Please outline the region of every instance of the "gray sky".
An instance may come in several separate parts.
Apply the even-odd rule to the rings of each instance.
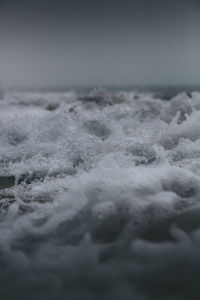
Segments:
[[[54,87],[69,86],[141,85],[162,84],[198,84],[200,80],[200,7],[197,1],[192,0],[188,1],[136,0],[104,0],[100,1],[82,0],[32,1],[28,0],[8,1],[10,0],[0,1],[0,82],[5,85],[24,87],[41,87],[50,86]]]

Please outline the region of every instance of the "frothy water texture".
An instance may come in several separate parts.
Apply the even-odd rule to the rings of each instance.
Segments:
[[[200,112],[200,93],[196,92],[189,94],[181,93],[166,101],[154,93],[146,92],[92,91],[88,93],[71,91],[72,92],[7,92],[0,101],[0,293],[0,300],[29,299],[51,299],[88,300],[92,299],[139,300],[160,299],[169,300],[200,299]]]

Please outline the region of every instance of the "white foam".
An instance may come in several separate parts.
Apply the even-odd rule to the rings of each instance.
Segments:
[[[93,299],[97,296],[106,299],[122,299],[122,293],[128,299],[196,299],[194,295],[200,295],[198,286],[199,262],[198,254],[200,242],[200,150],[200,93],[192,92],[192,99],[183,93],[168,102],[155,97],[152,93],[146,94],[131,92],[113,92],[99,91],[84,95],[74,92],[61,93],[27,92],[7,93],[0,103],[0,158],[2,187],[0,191],[0,263],[6,271],[0,272],[1,294],[4,299],[10,299],[16,293],[21,300],[27,298],[27,294],[32,290],[32,298],[61,299],[67,295],[72,299]],[[192,288],[195,294],[188,298],[186,291]],[[13,183],[6,187],[6,179]]]

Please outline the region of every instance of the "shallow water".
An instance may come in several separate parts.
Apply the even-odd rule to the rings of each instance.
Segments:
[[[94,91],[88,92],[75,91],[61,92],[7,92],[0,101],[0,294],[2,299],[81,299],[199,299],[200,252],[200,93],[194,91],[189,94],[180,93],[166,102],[157,92],[117,91]]]

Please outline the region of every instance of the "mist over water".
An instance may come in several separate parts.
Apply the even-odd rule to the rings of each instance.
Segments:
[[[6,87],[21,87],[36,88],[47,87],[94,86],[99,87],[112,85],[116,86],[155,85],[192,85],[199,84],[200,70],[199,54],[200,50],[199,32],[200,26],[200,9],[198,1],[170,1],[145,0],[139,1],[134,0],[118,1],[72,1],[20,1],[0,1],[0,82]]]

